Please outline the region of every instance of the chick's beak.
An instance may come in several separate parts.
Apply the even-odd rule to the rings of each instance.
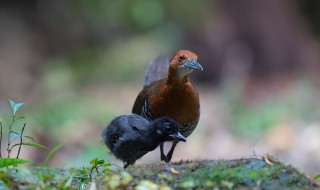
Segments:
[[[195,60],[191,59],[193,60],[186,60],[183,64],[185,68],[196,70],[200,70],[203,71],[203,67]]]
[[[178,132],[174,134],[170,134],[169,136],[172,140],[176,140],[186,142],[186,138],[182,136],[182,135]]]

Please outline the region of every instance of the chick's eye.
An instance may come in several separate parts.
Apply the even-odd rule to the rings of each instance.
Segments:
[[[173,129],[171,127],[167,126],[166,128],[165,126],[165,131],[170,134],[171,133],[173,133]]]
[[[179,57],[179,61],[184,61],[185,60],[185,56],[184,55],[180,55]]]

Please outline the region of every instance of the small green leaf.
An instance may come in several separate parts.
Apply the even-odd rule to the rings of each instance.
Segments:
[[[12,158],[2,158],[4,159],[0,159],[0,168],[6,167],[14,165],[19,165],[29,163],[32,161],[27,160]]]
[[[14,120],[16,121],[21,119],[25,119],[25,116],[19,116],[19,117]]]
[[[100,164],[100,165],[104,163],[106,161],[102,160],[98,160],[98,164]]]
[[[85,189],[86,185],[86,183],[90,182],[90,180],[88,179],[84,179],[82,180],[81,178],[80,182],[75,185],[76,188],[81,190]]]
[[[84,176],[78,176],[80,177],[76,177],[81,181],[86,180],[88,178]]]
[[[40,144],[34,143],[22,143],[22,145],[35,147],[40,148],[46,150],[47,150],[47,147],[44,146]]]
[[[95,168],[95,166],[92,166],[91,169],[91,174]]]
[[[98,162],[98,158],[96,158],[92,160],[91,159],[90,164],[93,166],[97,166]]]
[[[48,162],[53,155],[64,145],[62,144],[60,144],[58,145],[52,149],[45,160],[43,164],[43,166],[47,166]]]
[[[107,174],[105,173],[111,172],[111,170],[107,168],[107,169],[102,170],[102,173]]]
[[[13,140],[18,137],[20,137],[20,133],[14,131],[10,131],[10,140],[9,141],[11,144],[12,140]]]
[[[13,101],[9,99],[9,101],[11,105],[13,111],[13,115],[15,115],[16,111],[18,111],[18,109],[25,103],[16,103]]]
[[[314,180],[316,180],[320,178],[320,173],[318,174],[314,177]]]
[[[86,175],[88,173],[85,167],[83,166],[82,170],[81,171],[80,170],[81,174],[85,174]]]
[[[24,137],[30,139],[33,143],[35,140],[35,138],[34,137],[25,135]]]
[[[101,166],[106,167],[108,167],[112,165],[109,163],[104,163],[106,164],[102,164]]]
[[[62,189],[66,189],[71,186],[73,179],[74,175],[71,175],[67,182],[63,184],[61,184],[62,186],[61,190]]]

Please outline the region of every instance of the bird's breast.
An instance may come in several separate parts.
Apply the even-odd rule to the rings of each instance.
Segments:
[[[175,120],[179,123],[183,125],[187,123],[193,122],[198,116],[200,107],[199,101],[199,97],[197,92],[191,85],[187,85],[182,87],[164,87],[156,94],[150,97],[149,103],[150,109],[154,118],[166,116],[171,118]]]

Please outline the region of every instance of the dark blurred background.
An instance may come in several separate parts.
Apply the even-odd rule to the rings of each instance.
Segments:
[[[88,165],[90,160],[96,157],[105,159],[120,167],[122,164],[109,155],[100,138],[101,131],[112,118],[121,114],[129,114],[136,96],[142,88],[144,73],[149,60],[161,53],[169,56],[178,49],[188,49],[197,53],[205,71],[192,73],[191,77],[200,94],[202,109],[200,123],[186,143],[179,143],[174,156],[173,160],[206,159],[226,159],[247,157],[269,153],[288,163],[296,166],[311,175],[320,172],[320,109],[319,92],[320,56],[319,52],[320,34],[320,1],[314,0],[266,0],[262,1],[248,0],[192,1],[178,0],[174,1],[164,0],[125,0],[119,1],[95,0],[45,1],[39,0],[19,1],[0,1],[0,116],[8,125],[11,112],[7,98],[27,104],[17,113],[27,116],[28,126],[25,133],[35,136],[38,142],[52,148],[61,143],[65,146],[51,159],[50,166],[59,167],[71,166],[80,167]],[[33,160],[35,165],[39,165],[49,152],[28,147],[22,150],[22,157]],[[159,151],[156,150],[137,162],[144,163],[159,162]]]

